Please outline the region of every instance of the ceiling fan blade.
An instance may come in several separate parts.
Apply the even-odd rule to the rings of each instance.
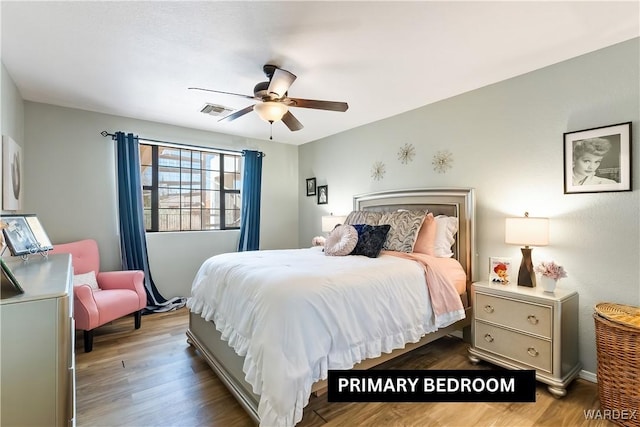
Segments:
[[[304,127],[290,111],[287,111],[287,113],[281,119],[286,126],[292,131],[296,131],[300,130]]]
[[[239,110],[233,113],[218,120],[218,122],[227,121],[232,121],[250,112],[254,109],[254,105],[251,105],[241,110]]]
[[[223,94],[237,96],[250,99],[258,99],[253,96],[228,92],[221,91],[209,89],[193,87],[189,87],[188,90],[197,90],[210,92]]]
[[[287,98],[287,101],[292,101],[288,104],[294,107],[316,109],[333,111],[344,112],[348,109],[348,104],[345,102],[323,101],[321,100],[313,100],[297,98]]]
[[[276,68],[272,77],[269,84],[268,90],[268,94],[274,94],[277,98],[281,98],[285,95],[289,88],[295,80],[297,76],[290,72],[279,68]]]

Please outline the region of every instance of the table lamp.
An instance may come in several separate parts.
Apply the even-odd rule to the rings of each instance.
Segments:
[[[548,218],[540,218],[530,217],[526,211],[524,217],[506,218],[505,227],[505,244],[524,245],[521,251],[523,256],[519,271],[517,284],[520,286],[536,287],[536,279],[531,256],[532,249],[528,246],[544,246],[548,244],[549,236],[549,222]]]
[[[322,216],[322,231],[325,233],[330,233],[336,226],[344,223],[346,216],[342,216],[336,215],[337,216],[332,215]]]

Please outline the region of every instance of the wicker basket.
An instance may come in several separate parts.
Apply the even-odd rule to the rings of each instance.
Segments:
[[[601,303],[596,305],[594,314],[598,363],[597,372],[599,398],[602,410],[612,410],[619,418],[610,420],[625,426],[640,427],[640,371],[640,309],[635,307],[608,303]],[[635,419],[629,416],[635,410]]]

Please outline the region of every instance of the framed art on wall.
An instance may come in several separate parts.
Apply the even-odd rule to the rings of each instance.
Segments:
[[[328,188],[327,184],[322,186],[318,186],[317,189],[318,193],[317,194],[317,204],[327,204],[328,202]]]
[[[505,284],[509,283],[512,279],[513,268],[511,258],[499,257],[490,257],[489,281],[495,283]]]
[[[22,188],[22,157],[21,148],[11,137],[2,136],[2,161],[3,165],[2,170],[2,182],[3,204],[2,208],[5,210],[21,210]]]
[[[307,196],[311,196],[316,195],[316,178],[314,177],[306,179],[306,194]]]
[[[584,193],[631,191],[631,122],[571,132],[564,133],[564,194]]]

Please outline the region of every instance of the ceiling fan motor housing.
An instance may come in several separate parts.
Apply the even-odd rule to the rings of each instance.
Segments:
[[[269,96],[268,89],[270,82],[266,81],[265,82],[261,82],[255,85],[253,92],[255,97],[259,98],[264,100],[265,98],[269,99],[270,97]]]

